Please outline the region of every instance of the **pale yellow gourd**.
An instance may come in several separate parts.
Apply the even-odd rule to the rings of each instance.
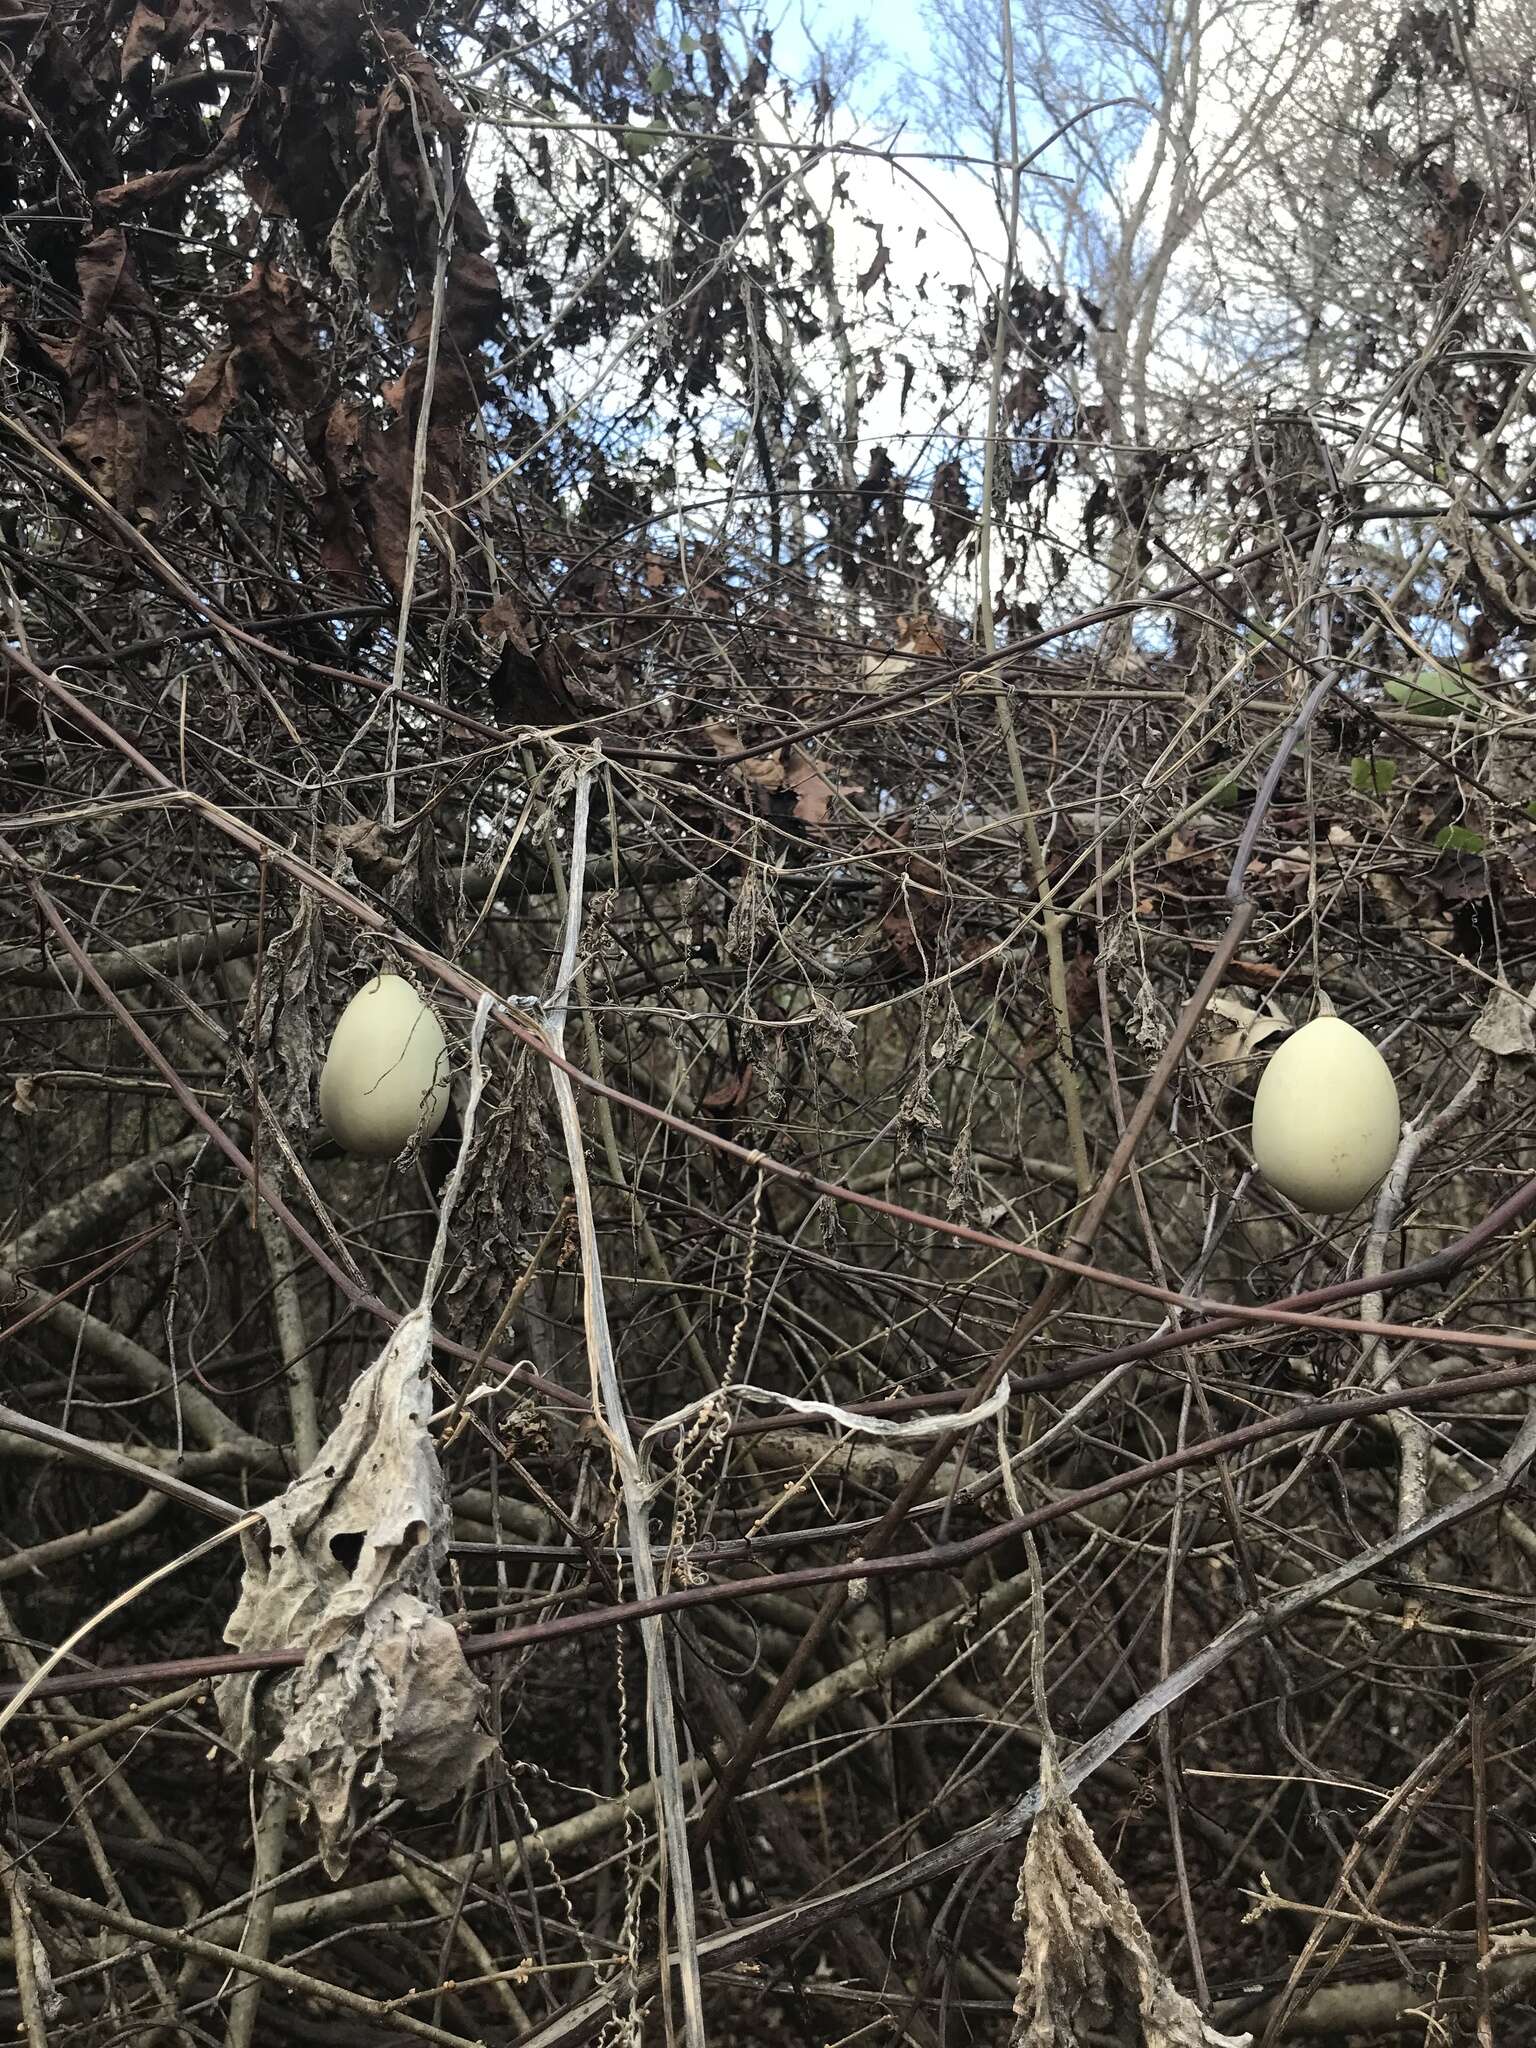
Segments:
[[[449,1098],[449,1065],[444,1034],[437,1016],[404,978],[382,973],[366,984],[345,1008],[334,1029],[319,1083],[319,1110],[328,1132],[344,1149],[361,1157],[379,1159],[395,1157],[418,1130],[425,1137],[434,1134],[443,1120]]]
[[[1299,1030],[1268,1060],[1256,1092],[1251,1131],[1252,1152],[1265,1179],[1297,1206],[1315,1213],[1336,1214],[1351,1210],[1380,1183],[1394,1159],[1400,1139],[1400,1107],[1395,1081],[1380,1053],[1360,1032],[1336,1016],[1324,1015]]]

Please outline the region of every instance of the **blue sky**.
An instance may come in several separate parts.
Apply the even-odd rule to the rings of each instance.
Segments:
[[[859,97],[866,112],[883,93],[895,92],[903,65],[921,66],[928,48],[920,0],[881,0],[874,6],[867,0],[786,0],[779,4],[765,7],[765,17],[774,30],[775,59],[790,73],[805,76],[815,69],[815,58],[803,25],[808,24],[816,44],[845,39],[857,25],[883,49],[884,57],[866,76]]]

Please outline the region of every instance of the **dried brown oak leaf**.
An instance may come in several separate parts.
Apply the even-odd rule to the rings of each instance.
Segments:
[[[251,1767],[270,1770],[289,1784],[315,1820],[323,1865],[334,1880],[346,1869],[352,1841],[376,1809],[397,1795],[430,1809],[460,1792],[494,1744],[476,1725],[486,1689],[469,1672],[457,1634],[441,1613],[440,1576],[447,1558],[451,1514],[431,1430],[431,1312],[419,1307],[401,1321],[375,1364],[355,1383],[338,1423],[310,1466],[263,1514],[269,1539],[266,1552],[247,1535],[243,1591],[224,1635],[239,1650],[300,1649],[304,1659],[297,1671],[233,1676],[216,1687],[225,1732]]]
[[[1132,2048],[1248,2048],[1251,2035],[1221,2035],[1166,1976],[1131,1897],[1099,1849],[1048,1748],[1041,1755],[1042,1808],[1030,1831],[1014,1915],[1028,1926],[1015,2003],[1015,2025],[1010,2048],[1076,2048],[1090,2038]]]

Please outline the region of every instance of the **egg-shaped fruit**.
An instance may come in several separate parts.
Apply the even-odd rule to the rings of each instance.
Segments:
[[[1336,1016],[1322,1016],[1300,1029],[1268,1060],[1256,1091],[1251,1130],[1252,1151],[1267,1181],[1300,1208],[1316,1213],[1337,1214],[1350,1210],[1379,1184],[1395,1157],[1400,1137],[1400,1111],[1396,1084],[1380,1053],[1359,1031]]]
[[[424,1137],[434,1134],[443,1120],[449,1097],[449,1065],[444,1034],[437,1016],[404,978],[382,973],[369,981],[347,1005],[334,1029],[319,1083],[319,1110],[328,1132],[345,1150],[363,1157],[379,1159],[395,1157],[418,1130]]]

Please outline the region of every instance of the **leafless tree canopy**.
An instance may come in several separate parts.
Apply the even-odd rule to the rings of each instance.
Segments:
[[[876,86],[857,35],[797,76],[763,22],[695,0],[522,7],[505,0],[0,0],[0,1894],[0,2021],[30,2048],[172,2043],[912,2043],[925,2048],[1536,2039],[1532,1649],[1536,975],[1536,227],[1530,8],[1321,0],[933,0],[930,61],[861,123]],[[1254,1169],[1247,1128],[1263,1061],[1327,1005],[1383,1049],[1405,1119],[1391,1171],[1353,1213],[1303,1215]],[[317,1113],[319,1071],[341,1009],[380,970],[406,978],[442,1021],[453,1071],[448,1116],[383,1164],[343,1154]]]

